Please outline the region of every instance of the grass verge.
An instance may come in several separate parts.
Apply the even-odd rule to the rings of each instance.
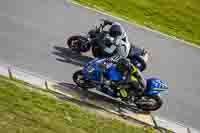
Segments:
[[[118,16],[131,22],[135,22],[148,27],[152,29],[156,29],[157,30],[176,37],[179,38],[183,39],[187,41],[192,42],[200,46],[200,7],[199,9],[200,1],[198,0],[152,0],[154,1],[148,0],[125,0],[127,1],[121,0],[73,0],[75,1],[88,6],[108,12],[116,16]]]
[[[118,120],[105,118],[101,116],[94,113],[84,111],[77,105],[52,98],[47,95],[41,94],[35,91],[29,89],[21,83],[14,81],[12,81],[4,77],[0,76],[0,132],[5,133],[21,133],[23,132],[34,133],[38,132],[39,133],[43,132],[48,133],[72,133],[70,132],[77,133],[123,133],[121,132],[128,133],[156,133],[156,131],[151,128],[128,125]]]

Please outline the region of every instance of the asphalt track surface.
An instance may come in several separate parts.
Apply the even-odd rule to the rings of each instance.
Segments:
[[[69,3],[62,0],[20,0],[16,1],[10,0],[0,0],[0,61],[8,63],[26,70],[38,73],[56,80],[61,80],[67,82],[72,82],[71,78],[74,71],[78,69],[80,65],[90,60],[91,58],[86,55],[79,56],[71,53],[70,50],[64,48],[66,38],[74,34],[84,33],[86,32],[99,22],[99,19],[104,18],[114,19],[81,7]],[[171,39],[159,34],[122,22],[123,25],[127,31],[131,41],[138,45],[150,48],[152,55],[149,61],[148,69],[144,74],[148,76],[154,75],[168,81],[169,85],[169,92],[167,96],[164,96],[165,102],[164,106],[159,111],[154,113],[160,116],[174,121],[178,121],[195,128],[199,129],[200,117],[199,113],[200,111],[200,88],[199,84],[200,80],[200,49],[186,45],[179,41]]]

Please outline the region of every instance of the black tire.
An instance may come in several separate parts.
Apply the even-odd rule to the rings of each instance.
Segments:
[[[77,35],[69,37],[68,41],[67,39],[67,44],[70,49],[71,47],[71,49],[76,51],[79,52],[87,52],[90,48],[90,44],[85,42],[89,41],[88,40],[88,39],[80,35]],[[85,45],[82,45],[83,44]]]
[[[93,47],[92,48],[92,53],[94,57],[99,58],[108,58],[112,56],[112,54],[108,54],[104,52],[103,51],[100,47],[96,46],[95,46]]]
[[[94,84],[86,80],[85,81],[82,73],[82,70],[79,70],[77,71],[73,74],[73,80],[77,85],[77,86],[85,89],[92,88],[96,87]],[[80,79],[77,78],[81,77],[82,79],[81,78],[82,82],[81,84]]]
[[[144,102],[140,101],[142,99],[139,99],[135,102],[138,108],[143,110],[146,111],[156,111],[157,110],[162,106],[163,102],[161,98],[157,95],[148,95],[144,96],[141,96],[147,98],[148,100],[152,99],[156,102],[155,103],[154,105],[146,104]]]
[[[91,39],[95,38],[97,33],[97,31],[95,30],[91,30],[87,33],[89,34]]]
[[[95,58],[101,58],[103,56],[101,51],[100,47],[96,46],[93,46],[92,49],[92,53]]]

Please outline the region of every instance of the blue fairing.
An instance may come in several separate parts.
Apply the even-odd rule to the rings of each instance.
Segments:
[[[116,67],[112,65],[108,70],[107,73],[107,77],[111,80],[117,81],[122,80],[122,76],[121,73],[119,73],[116,69]]]
[[[113,80],[118,81],[123,80],[121,73],[118,72],[115,65],[111,63],[105,63],[105,59],[97,59],[93,60],[84,66],[84,69],[82,71],[85,78],[85,79],[90,80],[100,81],[100,73],[105,73],[106,78],[110,80]],[[145,79],[147,80],[147,88],[146,88],[144,93],[147,95],[156,95],[163,91],[167,90],[168,88],[167,84],[166,82],[159,79],[154,78]],[[103,64],[105,65],[102,65]]]
[[[100,74],[103,70],[100,66],[99,68],[99,64],[103,64],[105,60],[106,59],[96,59],[89,62],[89,63],[85,65],[84,69],[82,71],[86,79],[94,80],[99,81],[100,79],[99,72]],[[107,74],[105,76],[110,80],[122,80],[122,76],[121,73],[120,73],[116,70],[116,66],[114,64],[110,63],[106,63],[106,72],[103,72]],[[90,70],[90,72],[87,71]]]
[[[163,91],[165,91],[169,88],[168,87],[166,82],[159,79],[151,78],[149,79],[147,79],[147,88],[145,92],[145,94],[152,95],[156,95]]]

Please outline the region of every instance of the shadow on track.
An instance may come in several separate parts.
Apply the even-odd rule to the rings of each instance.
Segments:
[[[57,46],[54,46],[55,52],[54,50],[53,54],[59,56],[59,58],[56,58],[56,60],[61,62],[68,63],[78,66],[82,66],[87,63],[93,59],[92,57],[85,56],[80,54],[80,53],[75,52],[68,48],[61,47]]]
[[[94,106],[93,107],[105,110],[109,109],[108,108],[114,111],[114,110],[118,112],[119,113],[123,113],[123,110],[120,110],[119,112],[118,106],[118,102],[115,101],[107,97],[94,93],[93,93],[89,91],[83,90],[85,89],[80,88],[73,84],[64,82],[60,82],[53,86],[53,87],[58,90],[66,94],[66,93],[71,95],[75,97],[75,99],[79,100],[85,103],[90,104],[90,106]]]
[[[121,113],[128,111],[128,110],[132,112],[132,113],[149,114],[149,112],[142,111],[140,110],[136,107],[131,107],[131,108],[121,102],[118,101],[101,94],[95,92],[89,91],[83,90],[85,89],[80,88],[73,84],[64,82],[60,82],[53,86],[53,87],[65,93],[70,94],[74,96],[82,101],[88,101],[89,99],[90,103],[92,100],[92,104],[101,108],[111,108],[109,109],[114,110]]]
[[[116,101],[108,98],[108,97],[103,96],[93,93],[89,92],[86,99],[82,99],[81,96],[83,95],[84,91],[80,88],[73,84],[64,82],[59,82],[53,86],[54,88],[55,89],[60,91],[63,93],[58,93],[54,92],[55,94],[59,99],[66,100],[73,102],[79,105],[79,106],[83,106],[88,107],[94,111],[94,109],[100,111],[102,111],[116,115],[120,117],[125,120],[127,120],[130,122],[138,123],[149,126],[149,123],[147,123],[144,121],[146,120],[142,121],[139,119],[137,114],[143,115],[144,119],[148,119],[152,119],[152,118],[149,113],[151,112],[139,112],[136,110],[129,110],[128,108],[124,108],[124,105],[120,104]],[[159,128],[155,126],[151,124],[154,128]],[[66,95],[66,94],[70,94],[71,96]]]
[[[61,94],[57,94],[58,98],[62,99],[63,100],[68,100],[77,104],[81,105],[85,105],[89,107],[91,107],[95,109],[106,111],[109,112],[104,108],[95,104],[93,104],[86,101],[88,100],[80,98],[85,94],[81,94],[83,93],[83,90],[75,85],[74,84],[61,82],[62,83],[58,83],[58,84],[53,86],[54,88],[59,90],[65,93],[70,94],[74,96],[74,98],[70,97],[69,97],[66,95]]]

